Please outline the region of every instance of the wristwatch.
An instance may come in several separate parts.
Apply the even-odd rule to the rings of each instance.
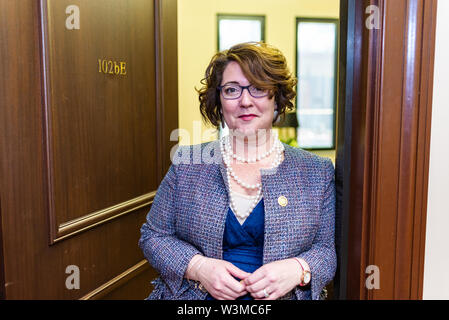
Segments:
[[[300,280],[300,286],[306,286],[310,283],[311,279],[311,274],[310,270],[305,269],[299,258],[294,257],[294,258],[299,264],[302,270],[302,276]]]
[[[311,280],[311,272],[308,270],[304,270],[303,272],[303,276],[301,281],[300,286],[305,286],[309,284]]]

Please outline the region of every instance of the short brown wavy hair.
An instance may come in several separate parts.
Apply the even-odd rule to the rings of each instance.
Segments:
[[[262,42],[248,42],[235,45],[229,49],[219,52],[213,56],[205,72],[205,76],[201,81],[202,87],[198,90],[200,105],[200,111],[204,121],[218,127],[223,120],[220,113],[222,107],[218,88],[221,84],[223,73],[227,65],[232,61],[237,62],[242,69],[243,73],[250,83],[260,88],[270,90],[269,98],[275,97],[275,101],[277,105],[278,116],[274,119],[273,124],[277,118],[285,113],[286,109],[291,110],[294,108],[293,99],[297,96],[294,88],[298,81],[289,71],[285,57],[277,48]]]

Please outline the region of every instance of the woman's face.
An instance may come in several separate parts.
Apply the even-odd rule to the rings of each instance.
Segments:
[[[256,134],[258,129],[271,129],[274,116],[275,102],[274,95],[270,100],[269,95],[259,98],[252,97],[247,89],[244,89],[239,99],[230,100],[224,99],[222,94],[220,94],[223,116],[226,123],[229,129],[235,129],[246,135]],[[241,68],[237,62],[231,61],[226,67],[223,73],[221,87],[229,83],[235,83],[241,86],[247,86],[251,84],[244,75]]]

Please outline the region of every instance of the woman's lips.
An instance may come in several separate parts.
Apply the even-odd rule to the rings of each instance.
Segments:
[[[250,121],[257,116],[253,114],[249,114],[247,115],[243,115],[239,116],[239,118],[245,121]]]

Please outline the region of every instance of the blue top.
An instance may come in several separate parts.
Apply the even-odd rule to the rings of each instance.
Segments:
[[[242,225],[239,222],[230,207],[228,210],[223,238],[223,260],[231,262],[237,267],[245,272],[252,273],[263,265],[264,226],[264,207],[262,198]],[[253,300],[252,295],[248,294],[237,299],[238,300]],[[206,298],[208,300],[215,300],[209,293]],[[236,279],[240,281],[242,279]]]

